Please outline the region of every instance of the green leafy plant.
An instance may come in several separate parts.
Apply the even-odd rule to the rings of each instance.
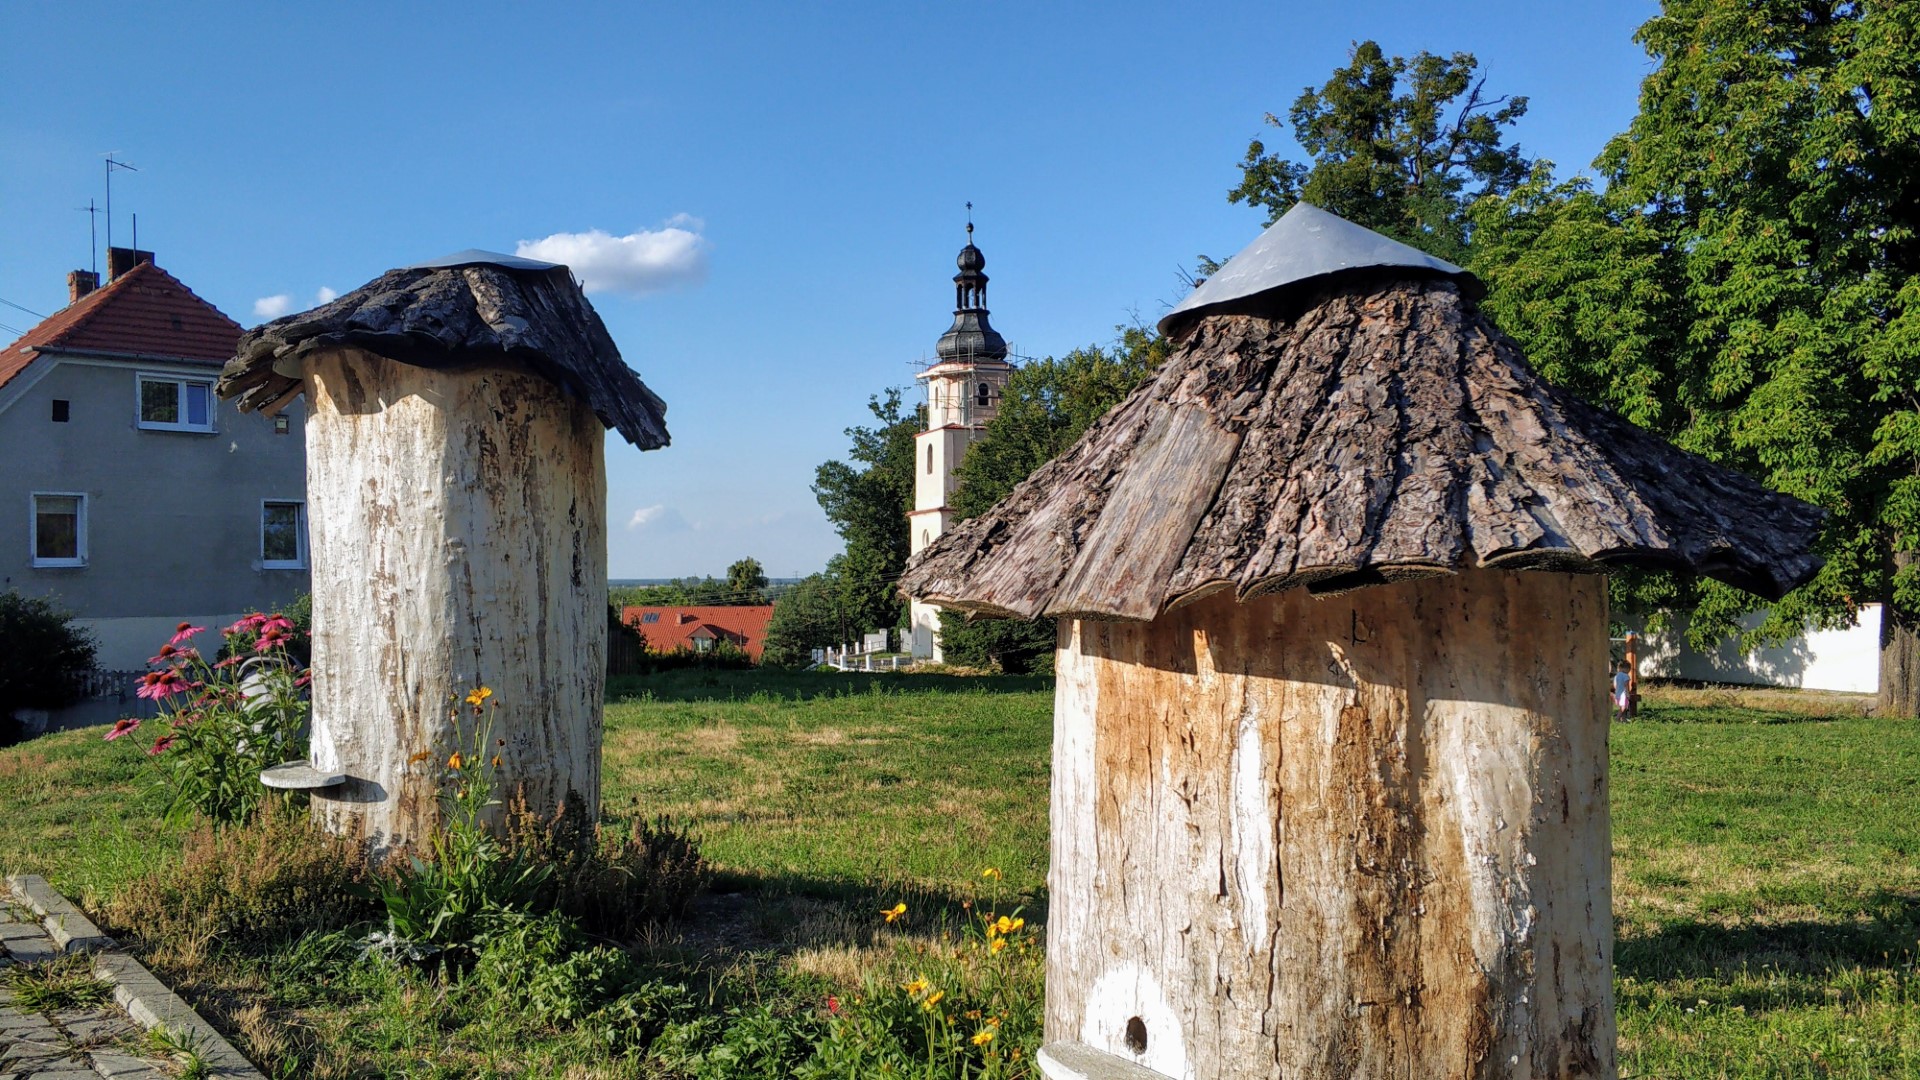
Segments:
[[[308,708],[305,691],[311,673],[295,664],[288,653],[296,625],[284,615],[255,613],[225,628],[219,657],[210,661],[193,642],[206,629],[183,622],[154,658],[136,694],[159,703],[162,711],[156,723],[165,727],[146,752],[158,762],[173,791],[166,815],[177,822],[198,813],[223,824],[246,820],[272,794],[258,780],[264,768],[306,755],[305,736]],[[108,742],[131,736],[143,722],[130,716],[117,722],[104,737]]]
[[[482,685],[463,698],[471,713],[470,734],[448,757],[441,784],[442,825],[428,835],[425,849],[379,877],[377,891],[388,918],[388,930],[369,939],[370,946],[397,956],[421,957],[449,947],[464,947],[474,940],[489,915],[531,909],[551,873],[551,867],[530,857],[520,846],[504,843],[485,820],[491,808],[502,805],[495,792],[504,741],[492,738],[486,703],[493,692]]]

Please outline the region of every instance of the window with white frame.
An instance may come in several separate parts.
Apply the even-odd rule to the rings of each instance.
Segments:
[[[270,501],[263,502],[261,536],[261,564],[263,569],[300,569],[306,566],[307,554],[303,503],[291,501]]]
[[[32,565],[39,567],[80,567],[86,565],[87,547],[86,516],[86,496],[80,493],[45,492],[31,494],[30,549]]]
[[[137,378],[138,402],[138,426],[143,429],[171,431],[214,432],[214,402],[212,381],[165,375],[141,374]]]

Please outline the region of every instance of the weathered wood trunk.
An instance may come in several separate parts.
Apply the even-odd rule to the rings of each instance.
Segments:
[[[473,734],[472,714],[454,700],[480,684],[494,691],[485,713],[500,747],[502,794],[519,788],[535,810],[551,810],[576,791],[591,811],[598,807],[606,622],[604,429],[591,410],[547,381],[508,366],[432,369],[400,364],[351,349],[335,349],[305,359],[309,506],[313,593],[313,757],[319,768],[347,773],[346,784],[316,794],[312,814],[331,832],[370,839],[378,852],[421,840],[439,819],[438,787],[448,756]]]
[[[1446,1078],[1612,1078],[1615,1074],[1606,703],[1607,617],[1604,577],[1479,570],[1316,598],[1299,589],[1242,602],[1221,593],[1169,611],[1148,624],[1061,620],[1055,729],[1046,1032],[1188,1080],[1281,1076],[1291,1080]]]

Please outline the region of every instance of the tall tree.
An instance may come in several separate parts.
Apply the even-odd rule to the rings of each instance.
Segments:
[[[1138,386],[1166,358],[1166,342],[1143,327],[1121,327],[1113,347],[1088,346],[1059,359],[1048,358],[1023,364],[1010,378],[995,416],[962,458],[952,503],[959,521],[984,512],[1042,465],[1072,445],[1086,429]],[[942,614],[941,649],[947,662],[970,666],[996,666],[1017,674],[1050,662],[1056,639],[1054,619],[968,621],[949,612]]]
[[[726,586],[730,604],[755,605],[766,603],[766,591],[769,583],[761,563],[751,556],[732,563],[728,568]]]
[[[1890,715],[1920,714],[1920,347],[1920,6],[1887,0],[1669,0],[1637,34],[1657,66],[1642,84],[1639,114],[1597,162],[1609,182],[1603,195],[1577,184],[1554,187],[1541,176],[1476,208],[1472,265],[1491,286],[1488,308],[1543,369],[1685,445],[1829,509],[1834,516],[1821,541],[1823,573],[1770,610],[1763,638],[1850,621],[1860,603],[1882,601],[1881,705]],[[1641,581],[1640,602],[1690,611],[1696,642],[1734,633],[1757,600],[1715,582]]]
[[[1529,175],[1531,165],[1517,146],[1503,146],[1504,131],[1527,113],[1526,97],[1489,97],[1474,55],[1462,52],[1445,58],[1421,51],[1410,59],[1387,56],[1371,39],[1354,46],[1348,66],[1336,69],[1324,86],[1304,89],[1287,116],[1297,142],[1311,158],[1310,165],[1272,154],[1261,139],[1252,140],[1241,166],[1242,182],[1228,193],[1229,201],[1265,208],[1271,222],[1302,200],[1457,263],[1465,256],[1471,227],[1464,210],[1478,196],[1508,193]],[[1282,119],[1269,112],[1266,123],[1282,128]]]
[[[838,585],[857,633],[893,627],[903,623],[906,609],[894,590],[909,553],[909,534],[906,523],[914,492],[914,440],[923,423],[918,409],[906,409],[899,389],[890,389],[868,401],[876,425],[851,427],[845,431],[852,443],[848,461],[830,461],[818,466],[813,491],[846,546]]]

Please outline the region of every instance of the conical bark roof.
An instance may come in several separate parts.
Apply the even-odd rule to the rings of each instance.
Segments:
[[[907,595],[980,614],[1150,620],[1168,607],[1229,587],[1244,597],[1295,586],[1326,592],[1479,566],[1597,572],[1623,564],[1694,570],[1773,599],[1812,577],[1821,561],[1808,553],[1824,512],[1672,445],[1543,382],[1465,295],[1457,278],[1386,267],[1310,278],[1265,295],[1258,314],[1201,314],[1157,374],[987,513],[942,534],[910,564],[900,586]]]
[[[236,397],[242,411],[276,411],[302,391],[300,357],[315,350],[345,345],[402,363],[431,368],[458,367],[500,360],[514,360],[589,405],[604,424],[644,451],[668,445],[664,405],[625,363],[605,326],[565,266],[478,251],[467,252],[388,272],[370,283],[310,311],[277,319],[246,332],[215,389],[223,397]]]

